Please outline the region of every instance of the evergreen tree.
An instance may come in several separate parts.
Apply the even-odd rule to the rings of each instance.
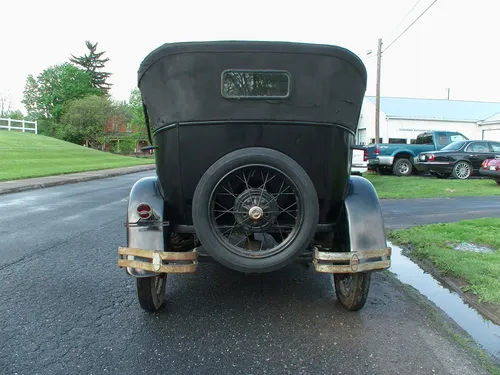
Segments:
[[[90,73],[92,78],[92,83],[93,87],[97,88],[107,94],[111,86],[112,85],[105,81],[111,76],[111,73],[101,71],[109,60],[109,58],[101,58],[106,51],[100,52],[96,52],[98,43],[93,44],[89,41],[85,41],[86,46],[89,50],[89,54],[84,56],[76,57],[73,55],[71,55],[70,61],[75,64],[81,66],[83,70]]]

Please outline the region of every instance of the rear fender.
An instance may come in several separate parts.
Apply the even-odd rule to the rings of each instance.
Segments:
[[[387,243],[384,229],[384,221],[378,196],[375,189],[369,180],[363,177],[355,176],[351,176],[350,180],[348,193],[345,202],[345,209],[350,247],[350,251],[364,251],[386,249]]]
[[[399,149],[399,148],[393,152],[392,155],[395,158],[399,158],[406,154],[410,155],[410,159],[412,159],[416,157],[417,155],[411,150],[405,148]],[[414,160],[409,160],[412,161]]]
[[[159,191],[159,182],[157,176],[143,177],[135,183],[130,191],[127,212],[127,247],[148,250],[155,250],[166,251],[164,241],[164,230],[169,229],[163,224],[165,202]],[[146,203],[151,206],[153,213],[151,219],[146,221],[140,218],[137,210],[137,206],[142,203]],[[134,268],[127,267],[126,271],[130,276],[139,277],[145,277],[156,276],[156,273]],[[145,259],[140,257],[128,256],[127,259],[132,260],[136,259],[145,261]]]

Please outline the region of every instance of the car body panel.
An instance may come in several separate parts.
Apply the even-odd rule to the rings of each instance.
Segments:
[[[350,181],[349,192],[346,198],[345,203],[349,233],[349,239],[352,251],[366,251],[386,248],[387,244],[384,232],[384,222],[379,199],[375,189],[369,180],[363,177],[357,176],[351,176]]]
[[[351,174],[362,175],[362,174],[367,172],[368,168],[367,153],[366,147],[360,146],[356,146],[360,148],[354,148],[353,151],[351,170]]]
[[[484,160],[479,170],[479,174],[483,176],[489,177],[497,181],[500,181],[500,157],[496,158],[492,158]]]
[[[164,214],[165,202],[160,192],[159,179],[155,176],[148,176],[140,179],[134,184],[129,194],[127,212],[126,231],[127,229],[127,247],[149,250],[165,251],[164,231],[165,227],[163,222]],[[150,220],[142,220],[137,211],[137,206],[142,203],[146,203],[152,207],[152,215]],[[130,276],[139,277],[146,277],[155,276],[155,273],[136,268],[127,267],[126,271]],[[135,256],[128,256],[127,260],[135,260]]]

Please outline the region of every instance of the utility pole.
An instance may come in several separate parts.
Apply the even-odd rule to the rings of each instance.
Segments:
[[[379,143],[379,125],[380,103],[380,88],[381,66],[381,58],[382,40],[380,37],[378,40],[377,63],[377,70],[376,93],[376,106],[375,129],[375,143]]]
[[[447,88],[447,100],[450,100],[450,88]]]

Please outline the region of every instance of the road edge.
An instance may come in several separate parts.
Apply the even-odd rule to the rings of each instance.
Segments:
[[[464,350],[475,360],[478,365],[492,375],[500,375],[500,364],[494,359],[458,324],[445,312],[429,299],[412,286],[404,283],[390,270],[383,271],[390,281],[402,289],[407,296],[426,311],[429,317],[434,323],[438,329],[458,346]]]
[[[0,195],[10,194],[51,187],[84,182],[101,179],[142,172],[156,169],[156,164],[147,164],[138,166],[120,168],[116,168],[108,171],[106,170],[86,171],[72,174],[47,176],[38,178],[35,180],[42,180],[46,177],[47,181],[35,182],[29,183],[31,179],[8,181],[0,181]],[[2,183],[22,182],[20,181],[26,181],[26,184],[21,186],[7,187],[1,187]],[[61,180],[50,181],[49,178],[61,177]],[[80,176],[86,173],[89,175]],[[75,177],[75,175],[80,175],[79,177]]]

